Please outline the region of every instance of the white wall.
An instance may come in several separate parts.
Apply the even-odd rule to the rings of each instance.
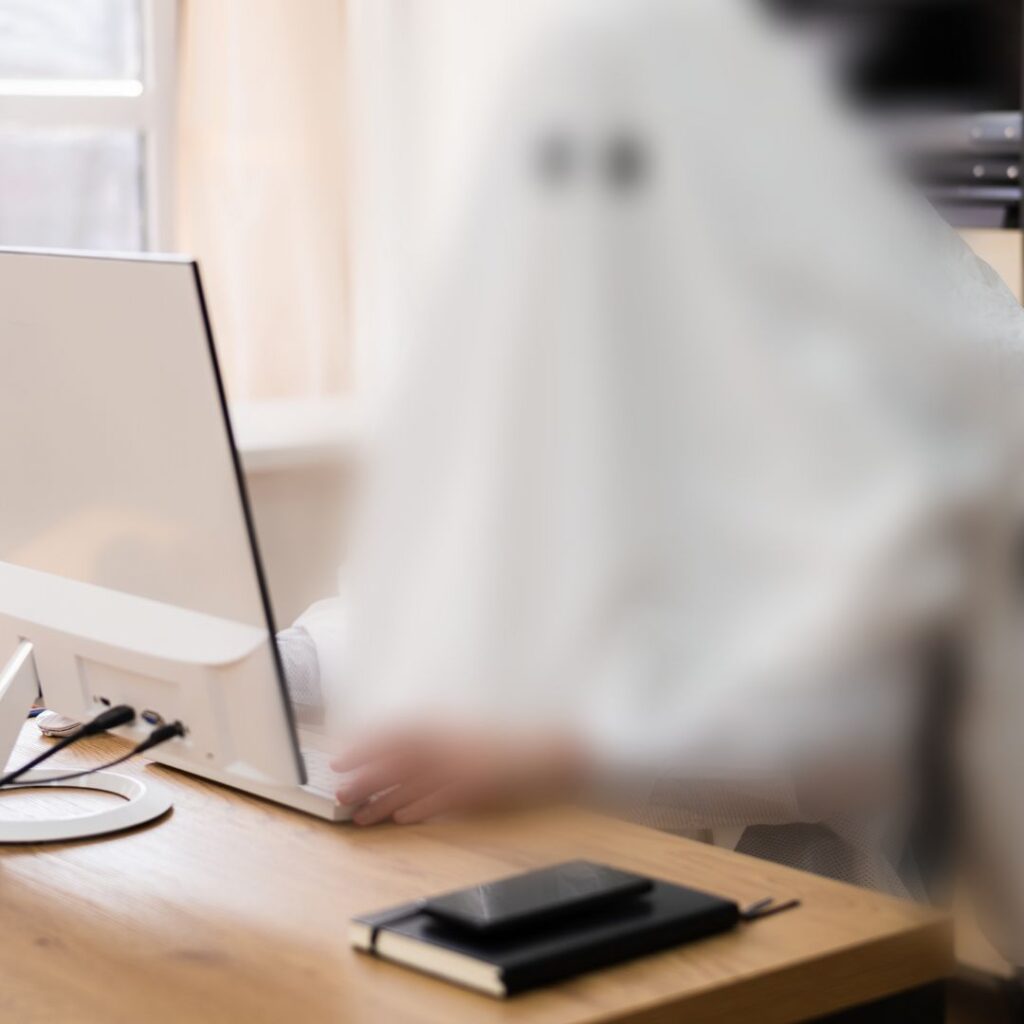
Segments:
[[[350,400],[346,402],[274,402],[232,407],[232,422],[243,463],[260,549],[267,575],[278,628],[289,625],[310,603],[337,592],[337,571],[344,554],[344,540],[358,466],[359,436],[359,412]]]
[[[347,486],[344,473],[331,466],[301,466],[246,474],[260,548],[269,586],[277,627],[282,628],[291,624],[305,608],[315,601],[335,593],[337,589],[337,570],[343,558],[343,525],[348,504],[345,500]]]

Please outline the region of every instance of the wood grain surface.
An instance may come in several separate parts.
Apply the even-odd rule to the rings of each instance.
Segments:
[[[627,823],[572,809],[401,828],[331,825],[158,766],[131,766],[173,789],[175,808],[162,820],[133,832],[71,844],[0,848],[0,1020],[7,1024],[215,1024],[318,1024],[324,1022],[483,1024],[523,1020],[543,1024],[624,1021],[646,1024],[755,1021],[761,1024],[802,1020],[945,977],[952,969],[952,935],[947,920],[923,908]],[[751,902],[765,896],[801,898],[803,907],[721,936],[500,1002],[356,953],[346,944],[348,918],[435,892],[574,857],[589,858]],[[0,816],[62,812],[93,799],[87,794],[35,791],[0,795]],[[54,758],[65,765],[93,764],[120,751],[120,741],[104,737]],[[18,753],[26,756],[42,745],[33,726],[26,726]]]

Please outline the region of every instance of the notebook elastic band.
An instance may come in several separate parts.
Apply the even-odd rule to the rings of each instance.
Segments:
[[[757,920],[800,907],[801,901],[795,898],[781,903],[776,903],[774,897],[768,897],[754,903],[740,911],[740,919],[748,922]]]

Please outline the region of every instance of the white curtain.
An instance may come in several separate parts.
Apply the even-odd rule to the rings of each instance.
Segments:
[[[181,248],[199,257],[230,396],[235,401],[325,396],[338,393],[350,385],[347,275],[348,229],[346,11],[342,0],[185,0],[182,6],[178,236]]]

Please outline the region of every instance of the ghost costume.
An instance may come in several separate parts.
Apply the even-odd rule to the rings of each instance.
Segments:
[[[749,853],[897,893],[921,890],[906,834],[914,812],[916,731],[930,684],[921,653],[931,636],[957,628],[972,572],[964,531],[995,504],[1018,451],[1005,397],[1019,382],[1024,320],[1010,293],[923,204],[897,183],[787,42],[747,4],[736,0],[594,0],[562,7],[559,25],[497,113],[474,196],[371,447],[371,472],[350,571],[344,644],[329,625],[330,607],[284,636],[282,644],[337,659],[318,685],[337,688],[338,719],[351,730],[395,716],[441,714],[578,730],[628,790],[638,818],[674,831],[710,830]]]

